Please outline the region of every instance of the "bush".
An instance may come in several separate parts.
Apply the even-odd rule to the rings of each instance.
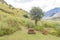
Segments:
[[[55,25],[55,24],[51,22],[48,22],[43,24],[45,25],[43,26],[48,27],[52,27],[52,29]]]
[[[44,27],[42,26],[36,25],[34,28],[38,31],[40,31],[44,29]]]
[[[2,30],[0,30],[0,36],[3,36],[4,35],[4,31]]]
[[[26,25],[29,29],[31,27],[34,28],[35,26],[36,25],[32,22],[27,22]]]
[[[60,36],[60,25],[56,25],[55,30],[56,28],[57,34],[57,36]]]
[[[27,22],[26,25],[28,28],[32,28],[31,27],[38,31],[43,30],[44,27],[39,25],[36,25],[32,22]]]
[[[54,29],[52,30],[51,31],[50,29],[49,34],[57,36],[58,35],[58,31]]]
[[[27,14],[26,14],[22,16],[26,17],[24,18],[29,18]]]

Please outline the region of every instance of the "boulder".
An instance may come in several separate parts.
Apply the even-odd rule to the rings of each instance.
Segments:
[[[36,34],[35,30],[33,29],[35,28],[29,28],[28,30],[28,34]]]

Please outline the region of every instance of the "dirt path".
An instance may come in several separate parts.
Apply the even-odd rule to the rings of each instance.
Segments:
[[[28,29],[27,28],[22,26],[21,28],[24,33],[27,33]]]

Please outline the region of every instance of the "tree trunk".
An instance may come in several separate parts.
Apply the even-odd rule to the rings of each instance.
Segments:
[[[35,23],[36,26],[38,21],[38,20],[36,18]]]

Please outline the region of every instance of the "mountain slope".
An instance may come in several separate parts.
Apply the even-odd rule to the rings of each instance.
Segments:
[[[21,26],[24,26],[25,20],[28,20],[22,15],[25,15],[27,12],[21,9],[18,9],[8,5],[6,3],[0,2],[0,36],[8,35],[13,33],[20,29]]]
[[[24,16],[27,12],[21,9],[18,9],[13,7],[6,4],[3,4],[1,1],[0,4],[0,10],[2,13],[3,11],[6,16],[8,14],[14,17],[17,17],[19,19],[24,19],[23,14]],[[1,12],[0,14],[2,14]],[[4,19],[4,18],[3,17],[3,19]]]
[[[25,14],[27,13],[27,12],[21,9],[18,9],[6,4],[3,4],[1,1],[0,3],[0,10],[8,14],[12,15],[12,14],[18,17],[20,16],[20,17]]]

